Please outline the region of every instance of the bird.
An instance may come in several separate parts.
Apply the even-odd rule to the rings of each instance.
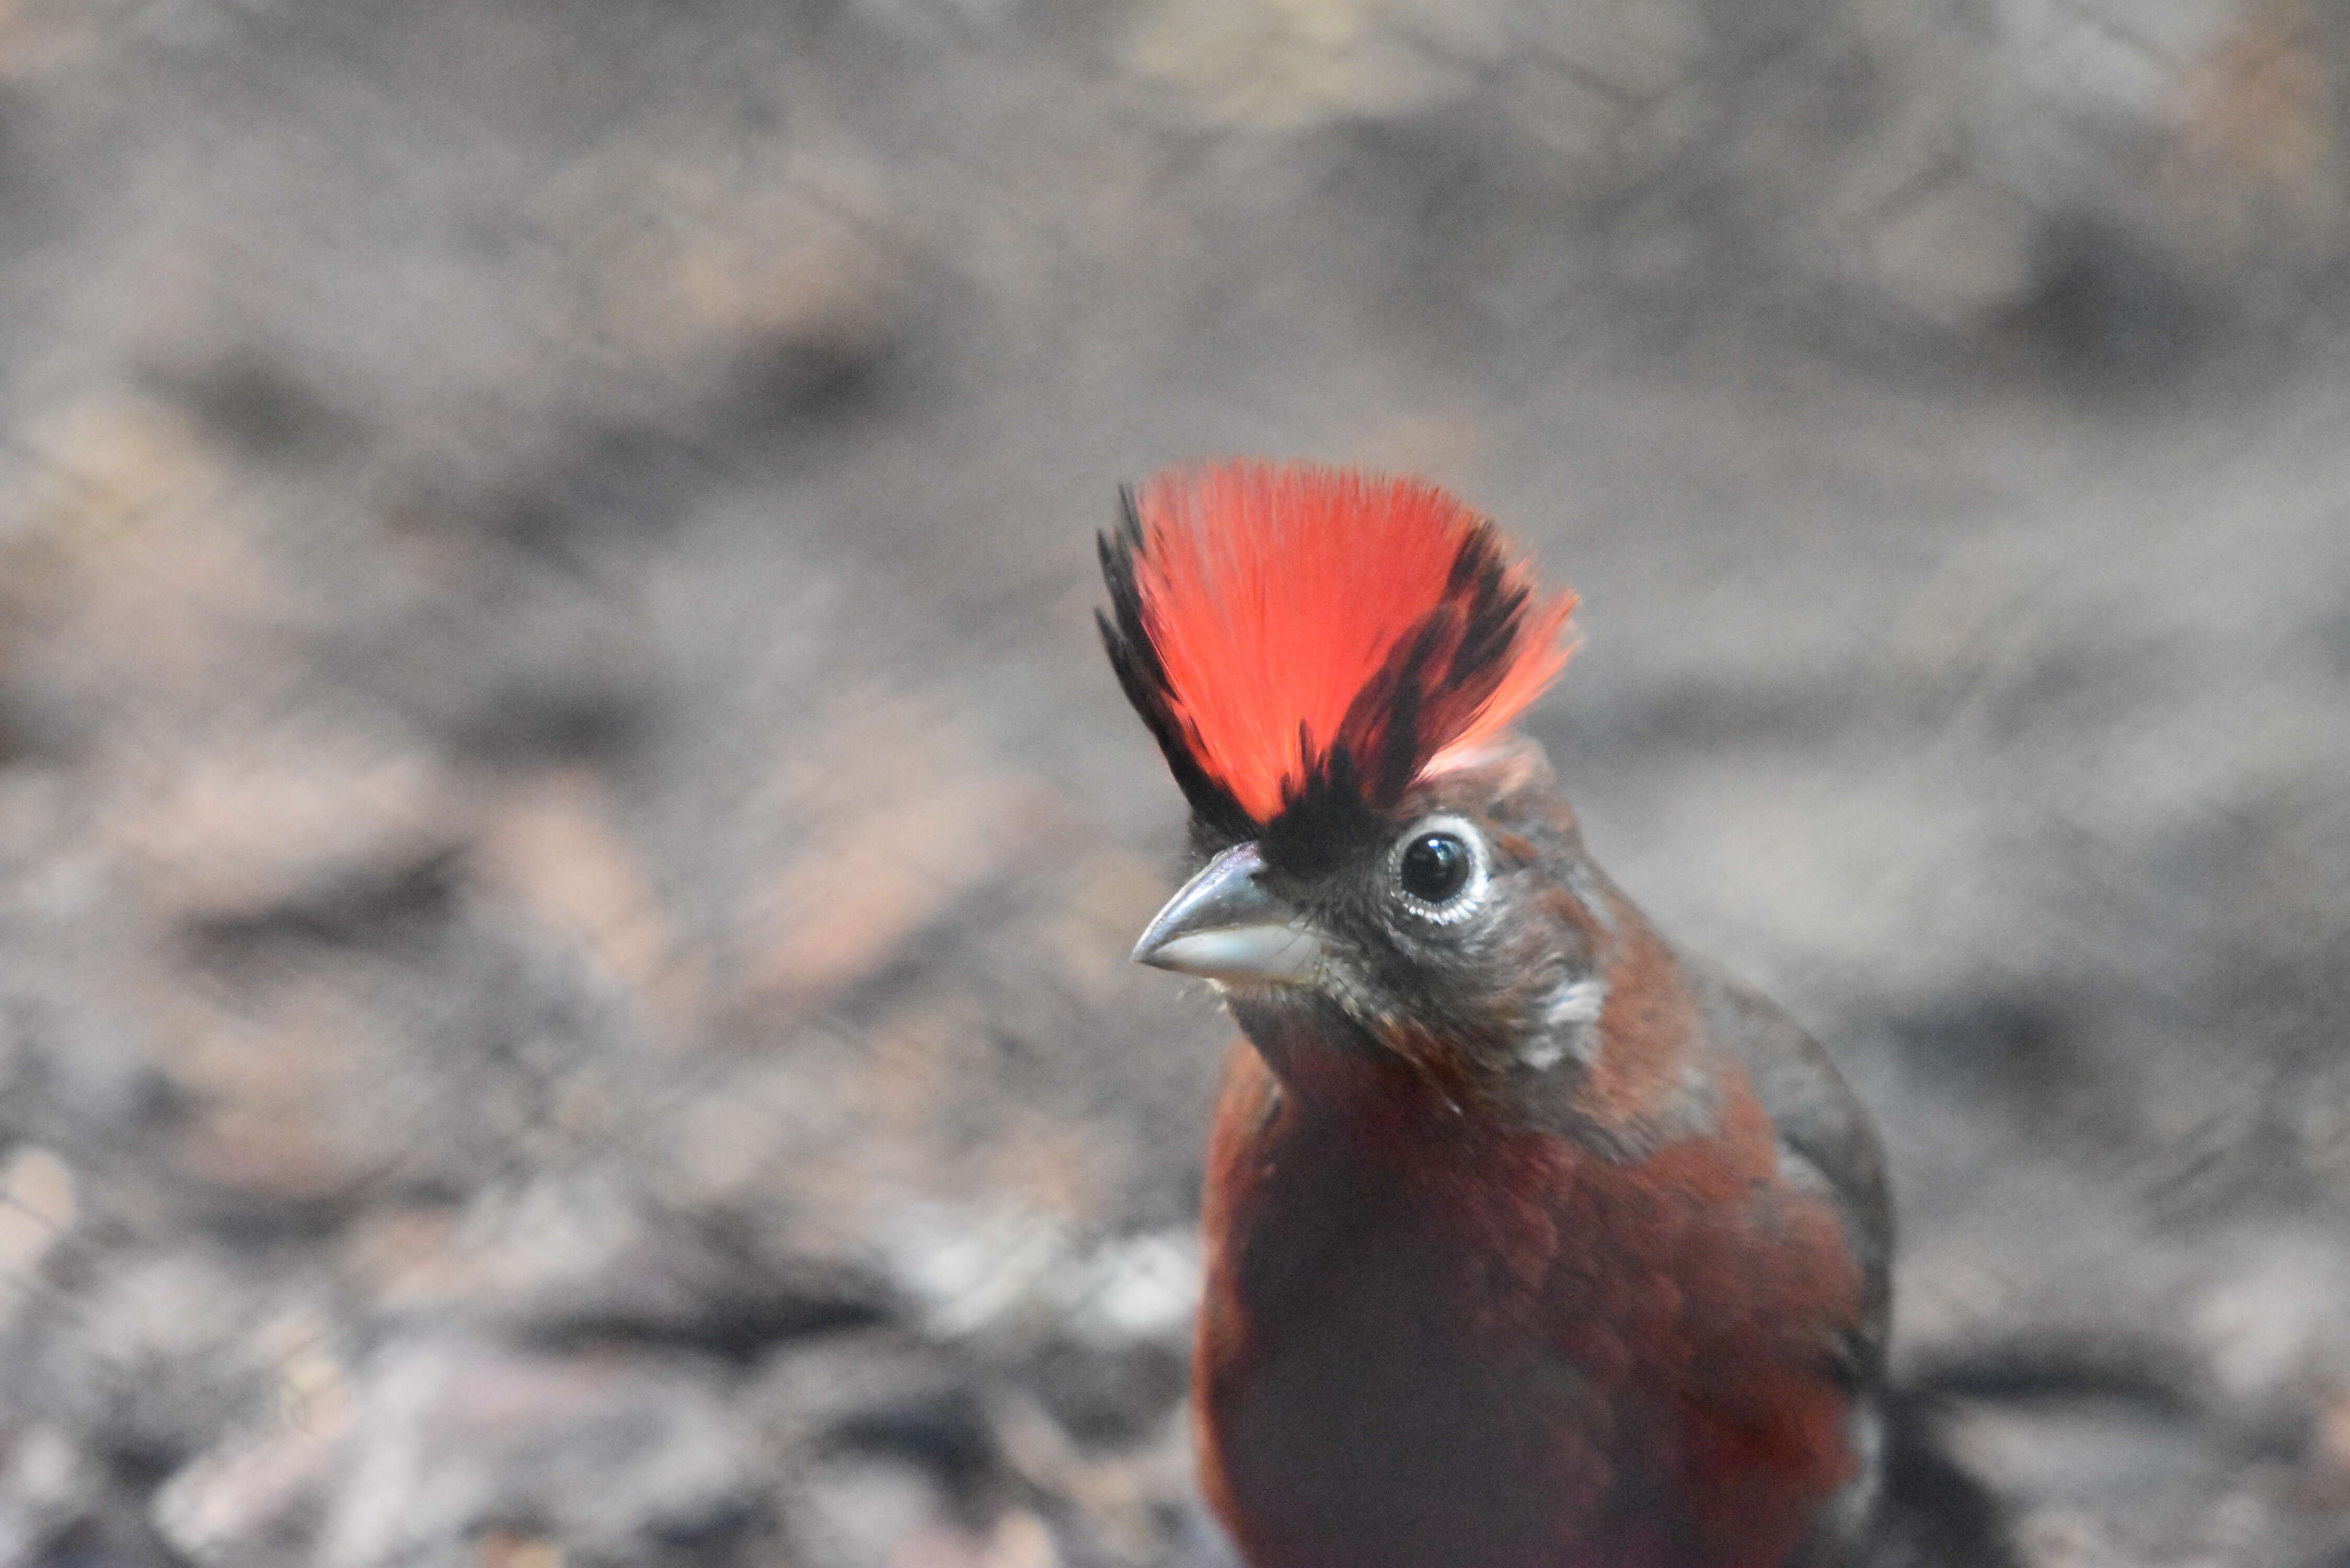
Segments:
[[[1180,465],[1121,492],[1120,517],[1098,540],[1110,607],[1096,615],[1112,668],[1186,799],[1195,872],[1142,932],[1137,961],[1210,981],[1238,1027],[1212,1118],[1201,1200],[1204,1275],[1190,1390],[1201,1490],[1249,1568],[1839,1568],[1863,1560],[1881,1490],[1891,1208],[1872,1123],[1819,1045],[1759,992],[1669,942],[1594,860],[1541,745],[1514,728],[1574,650],[1573,592],[1545,593],[1492,522],[1429,481],[1353,469],[1241,458]]]

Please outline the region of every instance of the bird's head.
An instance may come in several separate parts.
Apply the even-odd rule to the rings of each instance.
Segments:
[[[1544,1070],[1592,1051],[1621,903],[1585,857],[1575,826],[1538,747],[1509,728],[1565,664],[1571,592],[1544,598],[1490,523],[1431,484],[1333,469],[1244,462],[1171,470],[1127,495],[1123,526],[1101,544],[1113,604],[1100,624],[1113,665],[1187,798],[1202,867],[1152,922],[1135,951],[1138,961],[1215,981],[1260,1042],[1284,1019],[1340,1014],[1376,1046],[1448,1073]]]

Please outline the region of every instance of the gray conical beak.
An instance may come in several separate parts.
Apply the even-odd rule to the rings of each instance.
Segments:
[[[1255,844],[1247,842],[1222,852],[1177,893],[1147,928],[1132,955],[1138,962],[1228,983],[1312,984],[1321,971],[1325,947],[1318,934],[1296,909],[1266,889],[1257,878],[1264,865]]]

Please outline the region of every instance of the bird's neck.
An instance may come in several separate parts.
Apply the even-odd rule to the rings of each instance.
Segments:
[[[1378,1040],[1337,1006],[1318,1001],[1274,1000],[1235,996],[1228,998],[1234,1018],[1290,1098],[1326,1115],[1404,1129],[1415,1123],[1444,1124],[1464,1118],[1474,1097],[1472,1083],[1459,1067],[1407,1057]]]

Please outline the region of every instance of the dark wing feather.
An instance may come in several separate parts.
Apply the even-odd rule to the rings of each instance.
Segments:
[[[1853,1254],[1864,1269],[1865,1303],[1861,1352],[1872,1378],[1880,1366],[1889,1310],[1889,1266],[1893,1246],[1893,1219],[1881,1152],[1867,1115],[1822,1048],[1767,997],[1709,962],[1684,956],[1710,1037],[1738,1051],[1764,1110],[1776,1126],[1783,1158],[1807,1167],[1832,1194]]]

